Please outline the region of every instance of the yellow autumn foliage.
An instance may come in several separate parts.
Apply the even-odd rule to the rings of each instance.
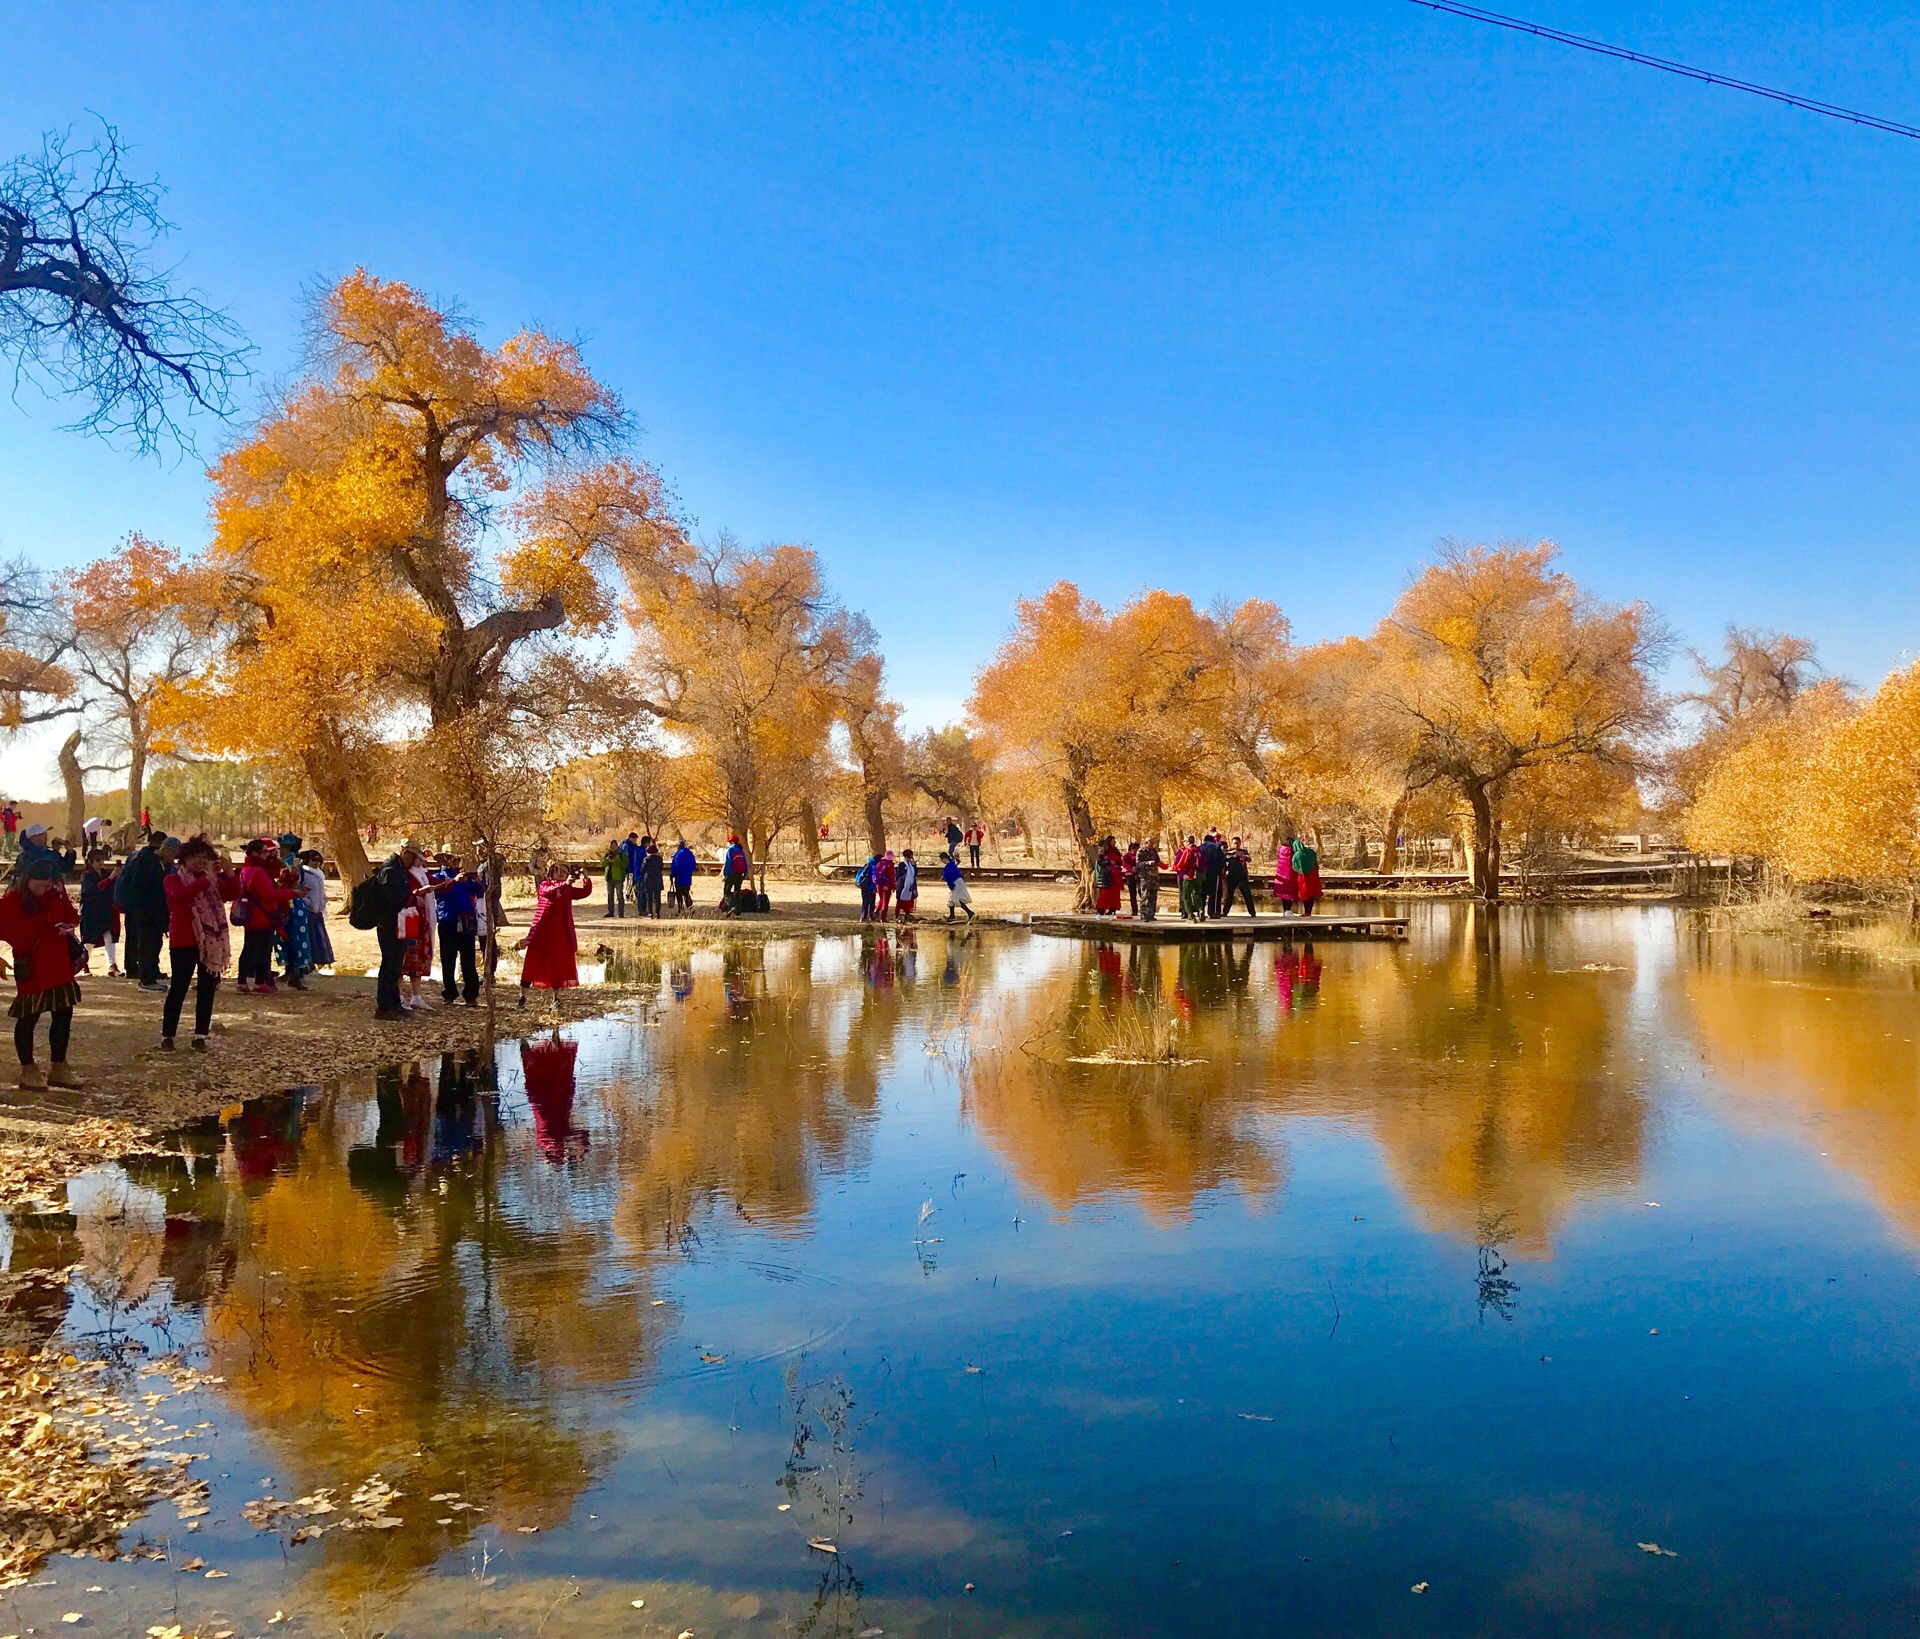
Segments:
[[[1801,826],[1811,790],[1811,765],[1824,740],[1853,710],[1841,685],[1829,680],[1803,692],[1782,715],[1749,732],[1748,737],[1718,758],[1699,786],[1687,818],[1685,836],[1688,846],[1703,852],[1756,856],[1784,865],[1793,832]]]
[[[1786,869],[1802,881],[1842,876],[1884,887],[1911,887],[1920,881],[1920,663],[1890,676],[1857,713],[1837,721],[1821,738],[1808,763],[1803,789],[1779,856]]]

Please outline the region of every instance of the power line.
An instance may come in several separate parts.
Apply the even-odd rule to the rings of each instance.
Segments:
[[[1806,111],[1855,123],[1907,138],[1920,139],[1920,128],[1679,63],[1451,0],[1411,0],[1416,4],[1438,11],[1532,35],[1583,50],[1653,68],[1701,82],[1763,97]]]

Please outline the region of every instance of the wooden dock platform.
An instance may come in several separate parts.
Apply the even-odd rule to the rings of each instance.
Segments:
[[[1174,943],[1208,941],[1407,938],[1407,917],[1342,915],[1231,917],[1196,922],[1181,919],[1177,914],[1147,922],[1131,917],[1103,917],[1085,913],[1033,914],[1024,923],[1035,932],[1073,938]]]

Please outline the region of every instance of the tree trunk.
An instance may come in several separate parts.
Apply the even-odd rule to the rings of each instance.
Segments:
[[[1062,780],[1062,795],[1078,856],[1078,885],[1075,908],[1078,912],[1091,910],[1095,903],[1095,865],[1097,845],[1090,809],[1081,790],[1070,781]]]
[[[803,848],[810,867],[817,872],[821,864],[821,852],[819,844],[819,833],[820,829],[817,810],[811,799],[800,804],[799,823],[802,829]]]
[[[1498,810],[1494,794],[1483,783],[1462,787],[1472,819],[1470,877],[1475,897],[1494,905],[1500,898],[1500,858]]]
[[[762,836],[756,837],[754,830],[750,828],[741,832],[747,851],[750,869],[749,878],[758,893],[766,892],[766,879],[772,844],[778,833],[778,827]],[[757,879],[753,869],[757,864]]]
[[[1024,857],[1031,860],[1034,856],[1034,841],[1031,828],[1023,812],[1016,816],[1016,823],[1024,845]]]
[[[362,826],[352,794],[346,782],[317,769],[315,759],[309,759],[304,770],[325,823],[334,858],[347,893],[369,874],[371,868],[362,840]]]
[[[490,1086],[497,1071],[495,1060],[498,1008],[494,954],[498,947],[503,915],[496,915],[492,887],[501,870],[499,845],[485,819],[476,819],[470,829],[486,850],[486,874],[480,889],[487,916],[488,932],[484,940],[476,941],[476,959],[479,963],[483,989],[485,1020],[484,1052]]]
[[[884,811],[885,789],[868,783],[863,792],[864,815],[870,850],[875,855],[885,854],[887,846],[886,821]]]
[[[130,821],[137,821],[144,805],[144,778],[147,759],[146,735],[142,724],[130,722],[130,750],[127,791]]]
[[[84,778],[77,754],[83,734],[76,728],[63,743],[58,753],[58,764],[64,783],[67,809],[66,842],[77,848],[81,845],[86,816]]]
[[[1399,868],[1399,835],[1409,803],[1410,793],[1403,791],[1394,804],[1386,822],[1382,856],[1378,871],[1382,875],[1395,874]]]

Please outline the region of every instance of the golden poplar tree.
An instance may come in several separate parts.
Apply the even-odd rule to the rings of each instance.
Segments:
[[[1183,596],[1149,590],[1111,614],[1064,581],[1038,598],[1017,603],[1015,630],[977,676],[967,711],[1010,783],[1063,812],[1082,860],[1082,898],[1090,895],[1092,863],[1103,828],[1130,822],[1144,832],[1163,831],[1167,814],[1228,786],[1228,756],[1218,732],[1231,700],[1231,679],[1218,628]]]
[[[489,350],[456,312],[438,309],[409,288],[356,271],[317,302],[312,370],[213,471],[215,534],[208,560],[222,577],[223,652],[168,708],[173,732],[202,751],[293,763],[307,778],[345,872],[356,879],[367,867],[357,834],[382,745],[414,710],[437,732],[480,710],[488,723],[512,723],[514,697],[548,678],[577,691],[580,675],[532,641],[545,635],[605,631],[614,611],[604,580],[615,564],[672,553],[680,537],[668,495],[653,469],[624,459],[579,466],[620,430],[620,406],[566,343],[529,331]]]
[[[166,692],[192,676],[210,644],[218,590],[217,578],[200,563],[183,564],[174,551],[135,533],[115,552],[63,577],[60,593],[69,603],[68,663],[88,711],[87,741],[126,767],[129,818],[140,815],[148,762],[156,748],[155,704]]]
[[[1501,811],[1510,784],[1522,771],[1588,765],[1631,770],[1641,760],[1643,743],[1664,721],[1665,705],[1648,676],[1664,640],[1642,605],[1605,606],[1552,566],[1558,549],[1546,542],[1536,547],[1451,547],[1405,591],[1372,640],[1379,657],[1367,699],[1378,753],[1408,769],[1411,782],[1445,781],[1469,808],[1475,894],[1492,901],[1499,897]]]
[[[1697,774],[1684,832],[1688,846],[1703,852],[1748,855],[1785,867],[1789,854],[1801,853],[1795,841],[1806,833],[1805,819],[1813,794],[1812,765],[1826,739],[1855,709],[1843,684],[1829,679],[1799,693],[1786,710],[1748,727],[1738,740],[1725,744],[1703,774]],[[1817,868],[1813,875],[1830,874]]]
[[[637,638],[631,664],[640,702],[689,752],[675,766],[688,808],[721,818],[763,864],[775,835],[803,817],[824,783],[830,731],[846,697],[850,667],[862,649],[859,624],[829,596],[813,550],[788,543],[749,552],[728,536],[669,562],[631,562],[627,613]]]
[[[1856,714],[1842,719],[1822,736],[1807,763],[1801,802],[1787,831],[1781,856],[1787,868],[1802,881],[1845,876],[1905,895],[1909,918],[1920,921],[1920,661],[1892,674]]]

